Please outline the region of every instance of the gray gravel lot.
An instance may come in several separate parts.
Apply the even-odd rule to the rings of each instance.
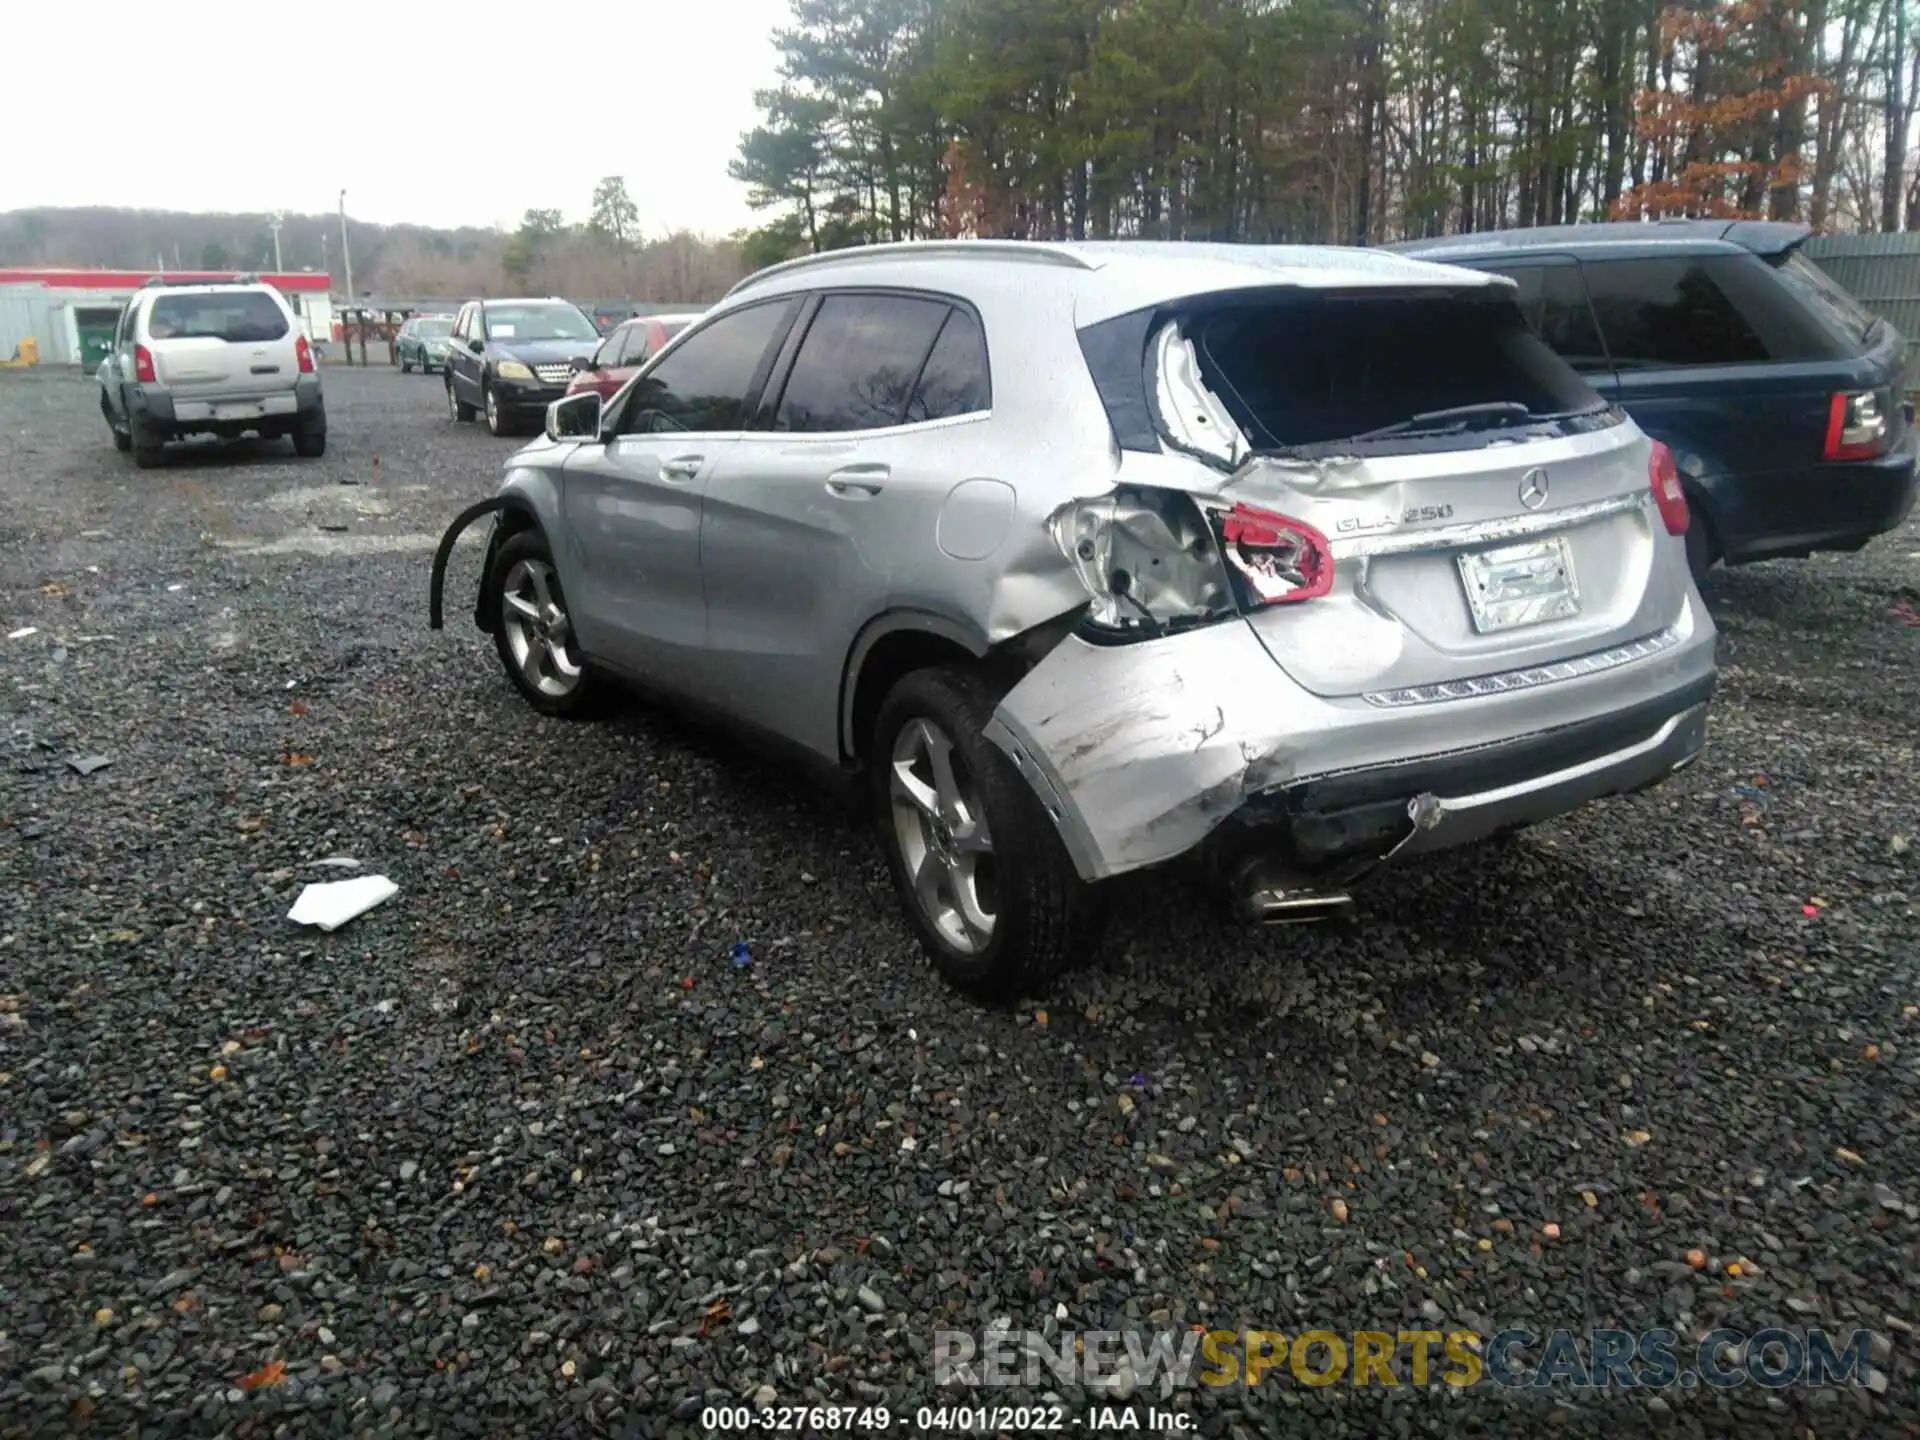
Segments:
[[[1864,1326],[1888,1338],[1882,1390],[1313,1389],[1289,1382],[1176,1396],[1207,1433],[1594,1433],[1914,1434],[1920,1427],[1920,999],[1915,892],[1920,633],[1891,612],[1920,602],[1920,523],[1851,556],[1722,572],[1709,585],[1725,668],[1707,756],[1667,787],[1529,834],[1510,854],[1456,858],[1382,883],[1352,926],[1239,931],[1172,878],[1119,886],[1108,947],[1048,996],[998,1012],[951,995],[917,955],[859,820],[731,742],[639,705],[592,728],[539,719],[516,699],[466,616],[479,533],[456,556],[449,631],[425,629],[427,552],[456,508],[489,492],[511,445],[445,419],[438,378],[328,369],[329,453],[300,462],[285,444],[187,452],[150,474],[113,451],[89,382],[69,373],[0,374],[0,635],[0,672],[7,742],[0,805],[0,1434],[696,1433],[703,1400],[886,1402],[899,1414],[935,1395],[928,1357],[936,1325],[1325,1329]],[[294,893],[341,853],[397,880],[400,896],[330,936],[285,921]],[[64,760],[93,753],[113,764],[82,778]],[[278,1384],[236,1384],[282,1362]]]

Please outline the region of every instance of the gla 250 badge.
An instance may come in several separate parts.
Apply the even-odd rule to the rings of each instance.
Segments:
[[[1361,533],[1407,525],[1446,521],[1454,515],[1454,507],[1450,504],[1417,506],[1407,509],[1397,517],[1390,513],[1377,517],[1354,516],[1337,521],[1336,532],[1344,534]]]

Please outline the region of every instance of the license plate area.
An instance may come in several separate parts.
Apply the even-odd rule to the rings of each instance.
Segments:
[[[1474,627],[1477,633],[1491,633],[1578,615],[1579,595],[1570,546],[1564,536],[1554,536],[1461,554],[1456,559]]]

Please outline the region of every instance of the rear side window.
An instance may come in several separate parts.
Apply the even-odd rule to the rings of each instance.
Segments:
[[[1770,261],[1780,282],[1812,310],[1823,316],[1834,329],[1857,344],[1865,344],[1879,320],[1818,265],[1795,250]]]
[[[1589,293],[1614,365],[1621,371],[1688,366],[1708,366],[1845,358],[1848,349],[1841,336],[1832,334],[1791,291],[1778,283],[1763,260],[1745,253],[1583,262]]]
[[[980,324],[971,312],[957,308],[951,310],[923,370],[905,416],[907,423],[951,417],[985,411],[992,406],[987,352]]]
[[[952,308],[943,301],[905,296],[852,294],[826,296],[814,316],[791,369],[772,426],[778,432],[844,432],[884,428],[902,423],[924,366]]]
[[[256,291],[234,292],[186,293],[160,295],[153,301],[147,323],[147,333],[152,340],[183,339],[217,339],[233,343],[263,343],[285,338],[289,329],[287,315],[269,295]]]
[[[745,406],[759,384],[769,349],[783,337],[796,303],[781,300],[729,312],[690,337],[673,354],[632,384],[617,432],[626,434],[696,431],[729,431],[742,429]]]
[[[1507,291],[1493,295],[1306,297],[1206,316],[1186,331],[1197,342],[1205,378],[1259,448],[1272,449],[1345,440],[1439,411],[1466,406],[1524,405],[1533,417],[1560,416],[1605,408],[1594,392],[1532,333]]]

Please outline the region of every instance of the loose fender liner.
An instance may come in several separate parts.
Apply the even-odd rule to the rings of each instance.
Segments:
[[[443,630],[443,594],[445,573],[454,545],[459,537],[471,523],[485,515],[497,513],[512,504],[509,496],[497,495],[471,505],[455,517],[436,548],[430,577],[429,612],[430,629]],[[483,631],[487,628],[476,598],[475,622]]]

